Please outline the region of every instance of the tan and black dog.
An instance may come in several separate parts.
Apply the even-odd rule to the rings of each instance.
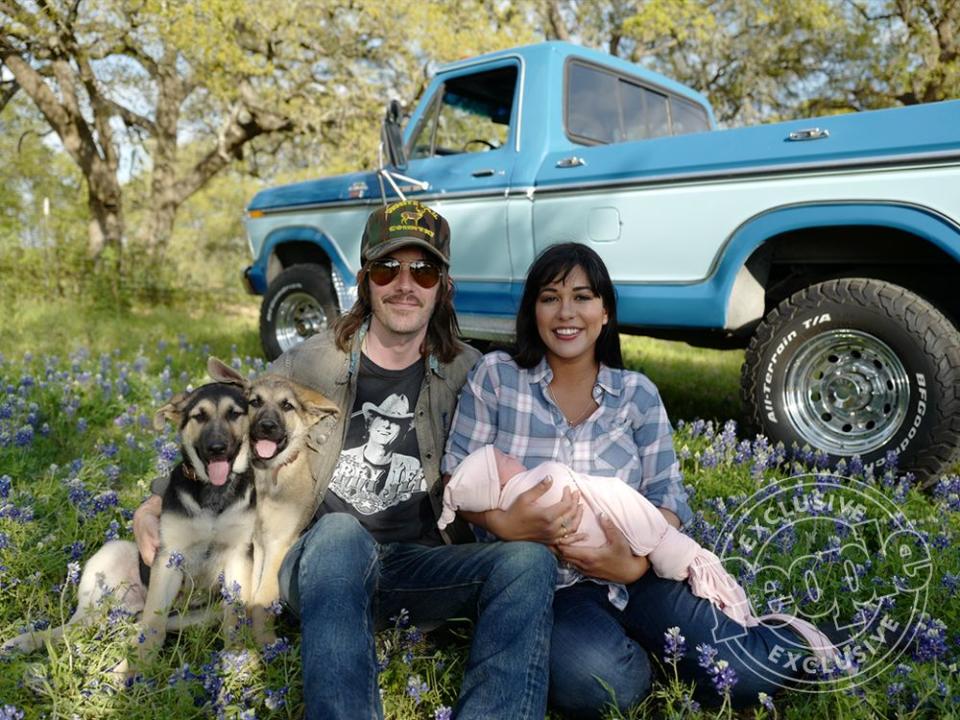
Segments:
[[[167,631],[206,621],[217,615],[210,610],[210,593],[219,594],[221,578],[228,589],[240,585],[240,601],[249,601],[256,494],[250,460],[248,404],[244,389],[233,384],[213,383],[176,396],[157,411],[155,426],[169,420],[178,426],[182,460],[172,471],[163,496],[160,520],[160,546],[151,567],[142,564],[136,544],[128,541],[109,541],[86,562],[78,588],[78,609],[65,625],[51,630],[26,633],[4,644],[3,648],[33,651],[46,641],[60,638],[66,625],[91,622],[98,616],[101,603],[108,594],[114,594],[129,613],[140,613],[140,636],[134,641],[140,658],[162,642]],[[169,614],[181,590],[205,602],[201,610],[183,614]],[[224,632],[233,630],[242,613],[242,604],[225,602],[223,613]],[[133,672],[124,661],[113,671],[122,677]]]
[[[309,452],[306,443],[309,431],[322,419],[339,414],[339,408],[321,393],[274,374],[266,374],[251,383],[223,363],[212,358],[208,365],[208,372],[214,379],[246,385],[249,404],[249,431],[257,498],[257,516],[253,539],[253,564],[251,613],[254,636],[260,644],[272,642],[275,638],[269,623],[272,608],[279,599],[278,572],[287,552],[310,521],[316,505],[316,487],[310,471]]]

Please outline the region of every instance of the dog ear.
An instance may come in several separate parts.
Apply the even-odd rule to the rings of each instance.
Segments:
[[[216,357],[212,356],[208,358],[207,371],[210,377],[215,381],[239,386],[245,390],[249,388],[249,381],[241,374]]]
[[[155,414],[153,421],[153,425],[156,430],[162,430],[166,422],[170,422],[179,428],[183,419],[183,413],[188,399],[189,393],[180,393],[172,397],[169,402],[158,409]]]
[[[338,406],[321,393],[306,387],[294,384],[298,398],[311,418],[314,423],[318,422],[325,417],[332,415],[337,415],[340,411]]]

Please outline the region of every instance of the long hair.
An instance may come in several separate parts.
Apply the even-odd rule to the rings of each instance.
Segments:
[[[518,365],[525,368],[532,368],[540,362],[546,353],[546,347],[539,333],[536,320],[536,303],[542,288],[555,281],[563,281],[575,267],[579,267],[583,270],[593,293],[601,298],[608,317],[595,343],[595,357],[597,361],[614,368],[623,368],[616,307],[616,292],[604,262],[592,248],[580,243],[569,242],[549,246],[537,256],[528,271],[517,316],[516,327],[516,351],[513,356]]]
[[[453,304],[454,288],[446,268],[444,268],[438,286],[438,291],[433,312],[429,321],[422,353],[435,355],[440,362],[447,363],[452,362],[464,347],[457,338],[460,331]],[[336,345],[342,352],[350,352],[354,336],[361,326],[372,314],[368,274],[365,268],[360,271],[358,282],[358,298],[352,307],[334,321],[333,328]]]

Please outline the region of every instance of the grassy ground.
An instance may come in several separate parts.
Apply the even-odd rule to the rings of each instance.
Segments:
[[[659,386],[678,425],[676,441],[697,518],[688,532],[728,557],[764,552],[763,563],[737,573],[756,607],[763,607],[773,589],[812,617],[826,613],[849,619],[860,609],[878,606],[907,636],[904,651],[854,682],[841,682],[837,692],[786,693],[739,716],[804,718],[951,717],[960,697],[960,600],[960,479],[947,477],[933,496],[923,496],[896,475],[847,465],[837,471],[860,480],[861,496],[843,498],[856,486],[832,487],[815,455],[792,457],[761,439],[738,437],[734,424],[691,422],[696,415],[720,419],[736,416],[739,354],[700,351],[678,344],[632,338],[624,343],[629,365],[643,369]],[[79,567],[108,537],[130,538],[130,512],[146,494],[148,482],[170,462],[172,432],[158,433],[149,426],[155,407],[171,393],[203,380],[205,358],[212,353],[248,372],[263,368],[256,336],[256,302],[223,308],[141,309],[125,315],[66,306],[43,308],[25,304],[7,309],[0,323],[0,639],[7,639],[31,623],[60,623],[72,610],[77,596],[73,579]],[[299,658],[296,628],[283,628],[290,641],[249,653],[224,651],[214,630],[193,629],[171,638],[139,683],[121,693],[104,684],[103,671],[125,654],[133,625],[105,609],[100,625],[70,632],[67,643],[39,653],[0,659],[0,718],[112,718],[301,717]],[[387,716],[399,720],[447,717],[455,699],[464,657],[459,631],[439,647],[399,619],[396,629],[380,634],[381,684]],[[770,493],[808,469],[819,471],[808,488],[793,482],[789,503],[807,502],[806,525],[776,528],[760,550],[751,551],[750,535],[728,531],[753,492]],[[720,705],[697,710],[689,686],[679,681],[663,657],[664,673],[647,702],[628,713],[629,718],[727,717],[734,714],[709,685],[699,688]]]

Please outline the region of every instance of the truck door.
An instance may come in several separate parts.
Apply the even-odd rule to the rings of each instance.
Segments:
[[[456,306],[462,327],[472,323],[470,315],[513,314],[514,309],[509,292],[511,268],[506,229],[506,195],[516,158],[516,136],[519,65],[516,59],[502,59],[444,73],[427,100],[420,106],[425,109],[413,119],[407,138],[408,165],[403,174],[429,183],[428,189],[407,194],[428,204],[446,217],[451,225],[451,271],[456,284]]]

